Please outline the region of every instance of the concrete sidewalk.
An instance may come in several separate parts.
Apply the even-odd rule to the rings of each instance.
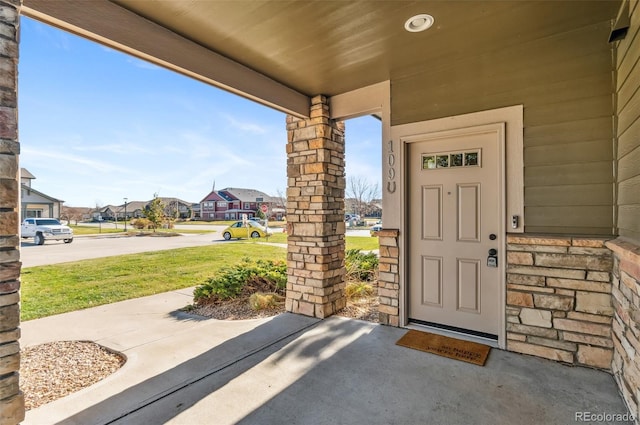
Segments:
[[[321,320],[286,313],[269,319],[238,321],[219,321],[178,313],[178,309],[191,302],[190,290],[167,293],[22,323],[22,345],[27,346],[57,340],[91,340],[124,353],[128,359],[124,367],[106,379],[90,387],[27,413],[25,424],[315,424],[574,424],[576,412],[590,412],[594,414],[625,414],[626,410],[611,376],[605,372],[562,365],[554,362],[493,349],[485,368],[394,345],[406,330],[337,317]]]

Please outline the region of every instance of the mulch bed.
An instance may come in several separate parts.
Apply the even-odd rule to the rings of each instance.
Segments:
[[[20,387],[24,394],[26,410],[30,410],[60,398],[89,386],[107,377],[119,369],[125,362],[124,357],[92,342],[84,341],[59,341],[25,348],[21,352],[20,379]]]

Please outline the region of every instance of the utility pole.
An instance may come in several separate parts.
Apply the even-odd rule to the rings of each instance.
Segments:
[[[127,206],[128,198],[125,197],[124,200],[124,230],[126,233],[127,229]]]

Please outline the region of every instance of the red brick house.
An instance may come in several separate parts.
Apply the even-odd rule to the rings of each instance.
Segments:
[[[258,211],[263,204],[267,205],[269,209],[278,206],[274,199],[265,193],[254,189],[236,188],[231,187],[216,191],[214,188],[200,203],[201,207],[201,220],[236,220],[241,219],[243,214],[246,214],[248,218],[256,216]]]

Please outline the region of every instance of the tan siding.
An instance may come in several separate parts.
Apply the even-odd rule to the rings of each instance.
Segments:
[[[617,76],[617,88],[620,89],[622,85],[627,84],[627,80],[632,72],[635,62],[640,55],[640,45],[637,44],[636,39],[637,39],[640,27],[640,15],[633,7],[629,12],[634,13],[631,18],[631,25],[625,38],[619,42],[617,47],[616,62],[618,75]]]
[[[634,58],[630,56],[626,56],[625,58],[619,66],[624,66],[627,68],[625,74],[620,70],[618,74],[617,87],[618,105],[622,107],[627,104],[632,97],[637,91],[640,86],[640,76],[637,72],[629,74],[635,64],[633,61]],[[628,35],[628,37],[640,37],[637,33],[636,35]]]
[[[618,119],[618,128],[619,134],[623,134],[628,128],[638,120],[638,116],[637,112],[640,110],[640,97],[637,92],[630,98],[629,102],[625,105],[619,110]]]
[[[640,175],[637,175],[629,179],[622,181],[618,184],[618,205],[640,205]]]
[[[524,105],[524,138],[526,231],[541,231],[557,233],[611,234],[613,227],[613,166],[614,162],[613,139],[613,63],[612,46],[607,41],[610,29],[610,21],[578,27],[556,35],[545,34],[474,56],[470,55],[425,69],[410,69],[392,78],[392,124],[396,125],[520,104]],[[423,99],[407,95],[420,86],[425,86]]]
[[[565,102],[551,103],[543,105],[529,106],[525,105],[525,123],[533,126],[545,124],[574,121],[585,119],[612,116],[613,106],[611,87],[609,87],[609,92],[604,96],[576,99]]]
[[[560,227],[552,226],[544,226],[528,225],[527,228],[529,233],[552,234],[584,235],[589,235],[591,236],[596,235],[609,236],[613,237],[610,227],[604,227],[600,228],[591,226],[587,227],[582,227],[564,226]]]
[[[640,166],[640,146],[639,146],[625,156],[620,157],[618,164],[618,180],[623,181],[628,179],[638,174],[638,169]]]
[[[394,76],[392,88],[392,99],[394,114],[392,121],[393,125],[424,120],[425,113],[430,119],[521,103],[528,107],[530,101],[539,104],[589,97],[604,90],[611,92],[611,72],[612,68],[610,46],[605,42],[610,27],[608,22],[551,37],[547,37],[522,45],[518,45],[478,57],[472,56],[434,66],[415,74],[400,78]],[[574,86],[569,95],[553,86],[564,83],[571,85],[584,78],[582,86]],[[401,95],[414,91],[418,84],[426,87],[424,99]],[[595,86],[587,77],[593,78],[601,76]],[[606,102],[610,106],[611,98]]]
[[[601,230],[600,234],[612,234],[612,228],[609,224],[612,213],[613,206],[593,206],[578,208],[573,206],[567,207],[553,206],[555,207],[525,207],[525,212],[528,222],[528,226],[536,227],[561,228],[567,227],[600,228]]]
[[[638,140],[640,140],[640,117],[623,133],[619,132],[618,143],[618,158],[625,156],[634,150],[638,145]]]
[[[640,241],[640,93],[638,89],[640,85],[640,8],[637,2],[631,2],[631,9],[632,13],[630,29],[625,39],[618,43],[617,50],[617,84],[618,142],[617,150],[618,168],[618,192],[617,203],[618,207],[617,220],[618,234]]]
[[[571,143],[595,140],[610,140],[612,128],[612,117],[605,117],[597,119],[591,119],[537,126],[527,126],[524,130],[524,138],[525,146],[529,147],[549,145],[554,145],[560,143]]]
[[[549,146],[538,146],[525,148],[524,154],[525,160],[525,166],[561,164],[573,163],[594,162],[602,161],[604,159],[611,159],[613,154],[613,145],[610,140],[594,140],[594,141],[565,144],[557,144]]]
[[[559,181],[563,182],[563,186],[572,185],[590,185],[606,183],[613,183],[613,177],[611,163],[610,161],[604,162],[593,163],[543,166],[534,166],[525,168],[525,187],[548,186],[559,186]]]
[[[587,185],[565,186],[558,187],[554,186],[533,187],[525,188],[525,197],[530,205],[565,206],[588,205],[594,205],[609,206],[613,205],[613,189],[611,184],[601,184],[597,185]]]
[[[618,219],[619,235],[635,239],[636,241],[640,241],[640,205],[621,205],[618,210]]]

